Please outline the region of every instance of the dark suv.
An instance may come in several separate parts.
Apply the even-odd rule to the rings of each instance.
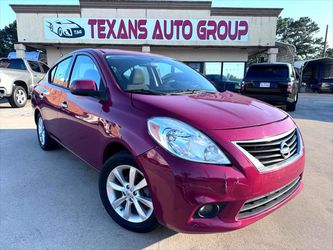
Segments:
[[[250,66],[242,83],[241,88],[241,93],[248,96],[253,97],[272,104],[279,105],[286,105],[286,111],[294,111],[296,108],[296,104],[298,99],[299,85],[299,81],[297,77],[294,69],[291,64],[285,63],[262,63],[260,64],[255,64]]]

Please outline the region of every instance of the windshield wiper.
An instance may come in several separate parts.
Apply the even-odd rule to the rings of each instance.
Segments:
[[[206,90],[190,89],[184,89],[182,90],[176,90],[168,92],[168,94],[193,94],[208,93],[216,93],[216,91],[210,90]]]
[[[133,93],[141,94],[160,95],[164,95],[167,93],[155,91],[144,89],[138,89],[136,90],[125,90],[126,92]]]

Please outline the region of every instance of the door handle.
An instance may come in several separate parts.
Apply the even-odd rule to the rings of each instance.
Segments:
[[[44,99],[44,95],[45,94],[41,93],[40,92],[39,97],[42,101]]]
[[[68,108],[67,102],[65,101],[61,103],[61,108],[66,109]]]

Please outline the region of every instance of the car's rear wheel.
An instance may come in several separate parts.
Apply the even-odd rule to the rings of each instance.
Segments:
[[[13,90],[13,94],[12,95],[9,99],[9,101],[10,105],[14,108],[19,108],[24,107],[26,103],[28,98],[27,91],[21,86],[15,86]]]
[[[44,125],[44,122],[42,117],[40,113],[37,116],[37,135],[40,147],[44,150],[46,151],[54,149],[58,147],[58,143],[52,138],[51,138]]]
[[[296,93],[294,100],[292,103],[287,103],[286,106],[286,110],[289,111],[295,111],[296,109],[296,105],[298,101],[298,93]]]
[[[126,152],[122,152],[114,155],[108,160],[106,162],[99,178],[99,190],[101,199],[105,208],[114,221],[126,229],[137,232],[149,232],[156,228],[158,224],[154,214],[154,210],[151,196],[148,188],[148,184],[144,174],[138,167],[132,156]]]

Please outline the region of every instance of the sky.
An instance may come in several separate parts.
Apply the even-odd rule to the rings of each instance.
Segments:
[[[213,0],[213,7],[258,7],[279,8],[283,8],[281,15],[283,17],[291,17],[295,19],[304,16],[308,16],[318,24],[320,28],[319,36],[324,37],[325,33],[326,25],[329,25],[328,32],[328,39],[329,47],[333,48],[333,0]],[[15,20],[15,14],[10,7],[9,4],[45,4],[46,0],[0,0],[0,28],[2,28]],[[79,0],[48,0],[47,4],[79,4]]]

